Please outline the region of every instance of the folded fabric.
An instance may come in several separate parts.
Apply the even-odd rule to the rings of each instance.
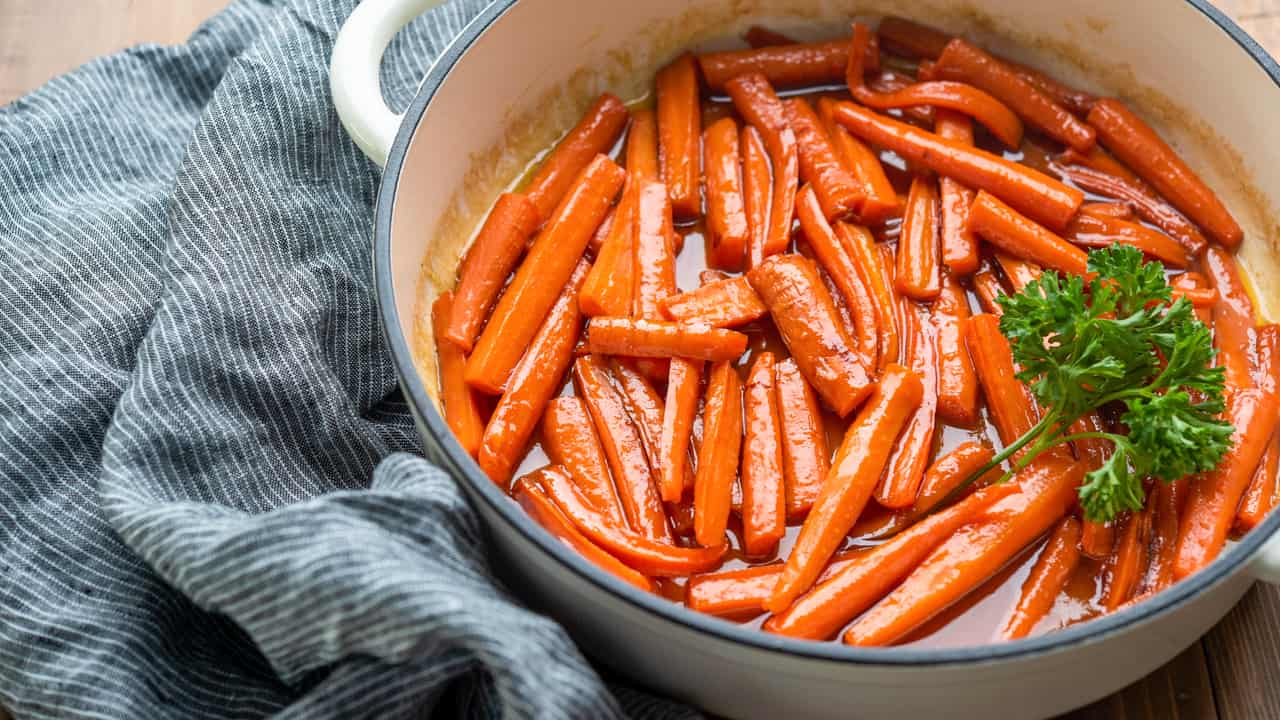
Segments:
[[[0,513],[0,703],[17,717],[426,717],[692,717],[692,711],[625,688],[607,688],[558,624],[524,608],[493,576],[485,560],[483,530],[452,478],[416,455],[418,440],[379,331],[370,276],[370,227],[378,173],[341,131],[328,95],[327,62],[336,31],[355,4],[349,0],[300,0],[278,5],[241,0],[176,47],[143,46],[90,63],[0,110]],[[393,44],[384,63],[384,84],[392,105],[406,104],[428,64],[484,2],[458,0],[413,23]]]

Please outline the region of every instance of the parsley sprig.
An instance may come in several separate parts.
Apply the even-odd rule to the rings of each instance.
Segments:
[[[1020,380],[1027,384],[1044,411],[1041,421],[995,457],[975,478],[1027,448],[1005,475],[1006,479],[1049,448],[1075,440],[1098,438],[1112,442],[1114,450],[1101,467],[1088,473],[1078,492],[1087,518],[1108,521],[1124,509],[1139,510],[1144,505],[1144,478],[1168,481],[1215,468],[1231,444],[1233,426],[1222,420],[1224,376],[1222,368],[1210,366],[1216,352],[1209,329],[1197,319],[1187,298],[1174,300],[1160,264],[1143,262],[1142,252],[1129,246],[1115,245],[1089,254],[1090,280],[1047,272],[1014,296],[1001,296],[1001,332],[1009,339]],[[1129,433],[1099,432],[1070,433],[1072,424],[1090,411],[1115,403],[1124,407],[1119,420]]]

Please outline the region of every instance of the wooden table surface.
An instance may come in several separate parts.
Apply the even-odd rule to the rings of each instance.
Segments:
[[[1075,720],[1190,720],[1280,718],[1280,685],[1271,674],[1280,667],[1280,588],[1259,585],[1208,635],[1169,664],[1129,688],[1065,717]],[[141,42],[179,43],[206,17],[227,3],[223,0],[0,0],[0,105],[8,102],[59,73],[65,72],[95,56]],[[1280,0],[1221,0],[1217,3],[1273,54],[1280,55]]]

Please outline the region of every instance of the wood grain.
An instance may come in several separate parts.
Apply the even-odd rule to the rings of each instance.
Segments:
[[[1280,588],[1258,586],[1205,638],[1161,669],[1115,695],[1063,717],[1073,720],[1243,720],[1255,718],[1280,718],[1280,684],[1273,680],[1274,669],[1280,668]],[[55,76],[96,57],[137,43],[180,43],[207,17],[228,3],[223,0],[0,0],[0,104],[7,103]],[[1280,54],[1280,0],[1221,0],[1218,5],[1273,54]]]

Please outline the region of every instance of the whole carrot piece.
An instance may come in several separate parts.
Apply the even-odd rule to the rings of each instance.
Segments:
[[[978,240],[967,227],[968,211],[974,197],[974,192],[952,177],[943,176],[938,178],[940,217],[940,240],[942,261],[953,273],[962,276],[976,272],[979,262]],[[939,137],[969,146],[973,145],[973,128],[969,117],[940,108],[935,115],[934,128]]]
[[[662,180],[659,156],[659,143],[658,122],[655,111],[646,108],[635,111],[627,134],[625,153],[625,163],[628,176],[634,182]]]
[[[710,547],[723,544],[730,508],[732,486],[738,474],[740,449],[742,440],[742,392],[741,381],[730,361],[720,361],[713,366],[709,378],[703,420],[704,436],[698,459],[695,481],[694,511],[695,539],[701,546]]]
[[[1121,176],[1098,170],[1091,166],[1054,164],[1050,165],[1059,176],[1085,191],[1129,203],[1142,219],[1154,225],[1179,242],[1191,256],[1198,256],[1204,249],[1208,242],[1201,231],[1175,208],[1144,184],[1140,185]]]
[[[1185,268],[1189,261],[1188,254],[1181,244],[1164,234],[1137,223],[1130,222],[1120,218],[1101,215],[1095,212],[1082,212],[1069,223],[1064,236],[1073,243],[1087,247],[1107,247],[1118,242],[1136,247],[1149,257],[1153,258],[1170,267]]]
[[[829,221],[847,218],[860,207],[863,193],[851,174],[839,160],[828,136],[812,106],[804,98],[792,98],[783,102],[788,122],[796,138],[798,150],[800,180],[807,183],[812,187],[821,206],[825,218]]]
[[[701,135],[701,110],[696,62],[691,54],[686,53],[658,71],[655,78],[659,143],[659,162],[662,180],[666,185],[674,215],[682,219],[697,217],[700,212],[699,186],[701,173],[699,143]]]
[[[939,419],[946,423],[963,427],[972,427],[978,422],[978,388],[977,377],[964,340],[964,326],[971,314],[968,298],[963,288],[952,274],[947,274],[942,281],[941,293],[931,306],[929,315],[936,341],[938,386],[937,393],[937,411]]]
[[[489,394],[501,394],[513,369],[572,274],[592,234],[603,218],[622,184],[625,172],[606,156],[598,155],[581,172],[547,224],[535,239],[524,260],[499,300],[467,363],[465,378],[470,387]]]
[[[600,442],[586,406],[579,397],[560,397],[549,401],[542,422],[543,447],[551,462],[564,468],[595,507],[619,524],[626,523]]]
[[[635,292],[634,287],[634,245],[638,184],[632,182],[622,192],[621,198],[613,211],[613,218],[606,236],[580,292],[579,303],[583,314],[589,317],[605,315],[626,316],[632,313]]]
[[[1050,536],[1023,585],[1016,606],[1001,631],[1002,639],[1009,640],[1024,638],[1048,612],[1079,563],[1081,526],[1078,520],[1069,516],[1060,521]]]
[[[663,398],[639,369],[636,361],[628,359],[610,358],[610,368],[615,385],[619,390],[629,415],[639,433],[650,468],[655,478],[660,478],[660,448],[663,418],[665,411]]]
[[[994,457],[995,453],[990,447],[977,441],[970,440],[962,443],[937,459],[926,471],[911,511],[917,515],[928,511],[933,508]]]
[[[933,449],[938,382],[936,345],[932,327],[922,319],[914,302],[900,298],[903,326],[909,333],[907,360],[911,369],[921,381],[922,392],[919,404],[899,439],[891,457],[885,474],[875,489],[875,498],[879,504],[889,509],[901,509],[911,506],[916,498]]]
[[[818,261],[831,279],[850,312],[853,322],[854,340],[858,355],[864,368],[876,367],[879,346],[877,308],[848,251],[824,217],[815,192],[811,185],[806,185],[797,197],[797,213],[802,231]]]
[[[1055,269],[1065,273],[1083,276],[1086,272],[1087,253],[1065,241],[1043,226],[1023,215],[985,191],[980,191],[970,208],[967,228],[1010,255],[1028,260],[1044,267]]]
[[[629,111],[616,96],[606,93],[599,97],[578,123],[562,140],[542,164],[525,189],[525,194],[538,210],[539,224],[549,219],[573,186],[581,172],[591,164],[596,156],[608,153],[621,135],[629,117]]]
[[[774,376],[775,359],[772,353],[764,352],[757,355],[749,371],[744,391],[743,411],[745,426],[741,463],[743,542],[743,550],[748,556],[759,557],[768,556],[774,552],[785,531],[786,525],[785,493],[779,409]]]
[[[1189,478],[1182,478],[1172,482],[1158,482],[1154,489],[1152,525],[1149,554],[1150,558],[1138,590],[1144,594],[1162,591],[1174,583],[1173,567],[1176,557],[1180,517],[1189,487]]]
[[[867,397],[873,384],[852,348],[850,340],[839,320],[835,306],[812,261],[799,255],[789,254],[771,258],[748,273],[748,280],[767,306],[783,340],[801,370],[825,403],[841,416],[847,415]]]
[[[1089,113],[1089,124],[1096,128],[1100,140],[1107,149],[1149,183],[1178,209],[1203,228],[1211,237],[1229,248],[1237,248],[1243,237],[1243,231],[1220,199],[1182,159],[1155,131],[1119,101],[1109,98],[1096,101]]]
[[[896,288],[899,293],[915,300],[930,301],[937,297],[940,290],[939,208],[935,180],[916,175],[912,181],[904,215],[897,256]]]
[[[861,197],[856,213],[860,221],[871,225],[880,224],[897,214],[901,205],[894,189],[877,154],[863,143],[851,135],[847,129],[834,121],[833,113],[836,101],[828,96],[818,99],[818,115],[826,129],[837,157],[859,185]]]
[[[838,222],[834,230],[851,257],[864,286],[867,290],[876,309],[877,327],[879,334],[876,370],[882,370],[887,364],[898,361],[900,343],[897,318],[897,302],[892,283],[887,280],[888,273],[874,239],[865,227]]]
[[[765,607],[772,612],[780,612],[811,587],[864,509],[892,451],[895,441],[919,404],[923,390],[921,382],[909,369],[891,364],[885,371],[879,384],[848,429],[821,491],[804,523],[781,576]]]
[[[740,139],[742,186],[745,213],[748,221],[749,234],[747,240],[747,248],[764,248],[769,231],[771,198],[773,193],[770,161],[760,133],[753,126],[745,125],[741,131]],[[746,261],[745,248],[744,255],[733,265],[725,268],[730,270],[740,270]]]
[[[725,117],[709,126],[704,132],[702,145],[704,156],[703,162],[706,184],[706,219],[711,251],[710,265],[731,269],[741,268],[745,255],[750,231],[742,186],[738,127],[733,117]]]
[[[841,39],[824,42],[779,45],[743,50],[708,53],[698,55],[698,61],[709,89],[717,92],[726,90],[731,80],[744,74],[759,73],[774,85],[785,88],[811,86],[839,82],[843,79],[848,59],[849,45],[848,40]],[[865,61],[869,69],[879,68],[878,44],[868,48]]]
[[[1256,313],[1234,257],[1222,248],[1209,247],[1202,258],[1202,264],[1208,279],[1218,294],[1219,298],[1212,311],[1215,347],[1219,350],[1216,363],[1225,368],[1227,386],[1239,388],[1253,386],[1252,370],[1249,359],[1249,351],[1254,345],[1253,337],[1256,323]]]
[[[664,184],[654,181],[642,181],[638,190],[637,215],[635,230],[633,266],[635,270],[633,317],[660,321],[663,317],[659,301],[676,293],[675,251],[673,243],[672,207]],[[648,376],[657,380],[665,380],[670,368],[665,360],[644,359],[638,362],[640,369]]]
[[[888,92],[878,91],[864,84],[852,89],[853,97],[864,106],[880,110],[933,106],[935,114],[940,109],[961,114],[970,118],[987,128],[996,139],[1009,148],[1019,148],[1023,134],[1023,126],[1018,116],[993,96],[968,84],[946,80],[937,80],[911,84],[898,90]]]
[[[671,503],[680,502],[684,491],[688,453],[699,400],[703,361],[672,358],[666,390],[665,405],[659,442],[659,482],[662,499]]]
[[[785,489],[786,513],[788,518],[802,518],[809,512],[825,480],[830,464],[825,431],[814,391],[804,378],[793,358],[787,358],[775,364],[775,385],[778,403]]]
[[[763,604],[769,596],[784,568],[782,561],[770,564],[697,575],[690,578],[686,586],[685,601],[686,606],[696,611],[724,617],[741,618],[750,615],[757,615],[764,611]],[[820,581],[824,581],[856,560],[862,553],[855,551],[846,551],[836,555],[820,577]]]
[[[480,445],[484,429],[484,421],[477,398],[463,380],[466,356],[459,346],[452,343],[444,336],[446,326],[451,317],[454,298],[453,293],[442,293],[433,303],[431,312],[433,333],[439,366],[440,396],[446,421],[455,437],[466,452],[474,457]]]
[[[995,315],[981,314],[970,318],[967,324],[966,343],[986,401],[991,423],[995,426],[1002,442],[1007,445],[1014,442],[1034,426],[1039,420],[1034,401],[1027,387],[1017,377],[1009,344],[999,330],[999,320]]]
[[[759,131],[772,163],[773,173],[773,196],[771,200],[769,227],[764,237],[764,245],[759,248],[748,248],[748,265],[754,267],[769,256],[782,252],[789,246],[799,165],[797,141],[788,121],[786,111],[766,77],[758,72],[737,76],[728,81],[725,88],[739,113]]]
[[[713,361],[737,359],[746,349],[747,336],[738,332],[714,327],[701,323],[679,323],[615,317],[599,317],[591,319],[587,331],[587,343],[591,352],[607,355],[618,355],[646,358],[680,357]]]
[[[697,289],[664,298],[659,304],[663,314],[669,319],[684,323],[701,322],[716,327],[733,327],[755,321],[764,316],[768,311],[745,277],[737,276],[716,280],[703,284]]]

